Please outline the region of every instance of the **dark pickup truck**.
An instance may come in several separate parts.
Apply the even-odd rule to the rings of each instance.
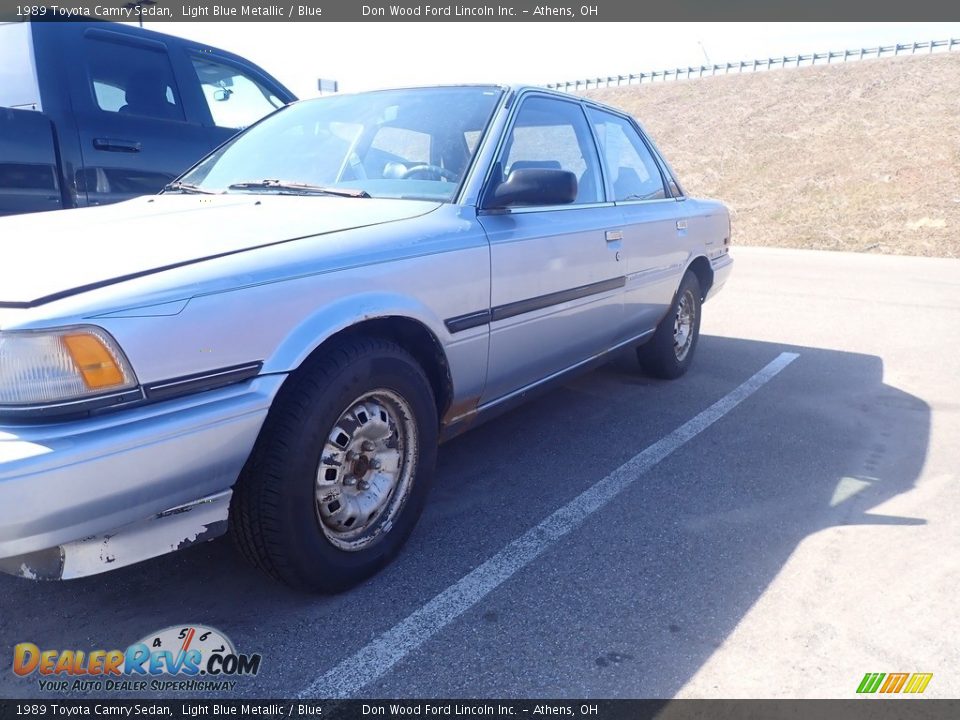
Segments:
[[[130,26],[98,21],[0,23],[0,215],[105,204],[156,192],[206,154],[241,129],[296,98],[289,90],[260,68],[237,55],[175,37]]]

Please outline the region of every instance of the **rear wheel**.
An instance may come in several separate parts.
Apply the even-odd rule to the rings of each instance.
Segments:
[[[415,360],[395,343],[379,339],[357,338],[342,341],[291,377],[276,400],[253,453],[238,482],[232,506],[231,529],[240,549],[254,564],[292,587],[313,591],[332,592],[348,588],[373,574],[390,560],[408,538],[422,510],[432,476],[437,446],[437,413],[430,383]]]
[[[637,349],[638,359],[644,371],[655,377],[666,379],[675,379],[685,374],[691,363],[698,343],[702,302],[699,281],[693,272],[688,271],[684,276],[670,309],[658,326],[651,340],[646,344]]]

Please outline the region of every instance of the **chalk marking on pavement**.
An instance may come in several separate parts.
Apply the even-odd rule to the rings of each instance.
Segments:
[[[784,352],[734,390],[660,440],[646,448],[504,548],[393,627],[354,654],[320,676],[299,694],[300,698],[346,698],[385,675],[390,669],[585,521],[657,464],[723,417],[758,390],[800,356],[796,353]]]

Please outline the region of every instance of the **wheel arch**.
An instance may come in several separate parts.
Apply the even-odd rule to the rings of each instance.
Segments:
[[[686,271],[692,271],[696,276],[700,286],[701,296],[700,300],[703,301],[708,295],[714,280],[714,275],[712,267],[708,259],[704,255],[699,255],[692,260],[687,266]]]
[[[437,407],[438,419],[443,417],[453,400],[453,382],[447,358],[439,339],[424,323],[404,315],[391,315],[366,319],[346,327],[328,338],[314,350],[311,356],[323,352],[325,348],[340,338],[357,336],[376,337],[393,341],[413,356],[423,370],[432,387]]]
[[[339,340],[350,337],[365,336],[391,340],[411,354],[425,372],[433,390],[437,406],[438,417],[443,417],[453,400],[454,394],[452,375],[446,352],[436,332],[431,328],[425,312],[408,301],[395,298],[353,297],[326,307],[300,324],[280,345],[264,366],[263,372],[278,372],[295,373],[312,359],[326,351]]]

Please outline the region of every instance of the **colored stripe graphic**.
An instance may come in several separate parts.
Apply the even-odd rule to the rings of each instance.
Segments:
[[[914,673],[911,678],[904,691],[906,693],[923,693],[933,676],[933,673]]]
[[[888,674],[867,672],[864,676],[856,692],[860,694],[870,694],[878,692],[882,694],[894,694],[901,693],[918,694],[923,693],[933,677],[933,673],[892,673]]]
[[[910,674],[908,673],[892,673],[888,675],[886,680],[880,690],[881,693],[899,693]]]
[[[857,690],[857,693],[872,693],[876,692],[885,676],[885,673],[870,673],[866,673]]]

